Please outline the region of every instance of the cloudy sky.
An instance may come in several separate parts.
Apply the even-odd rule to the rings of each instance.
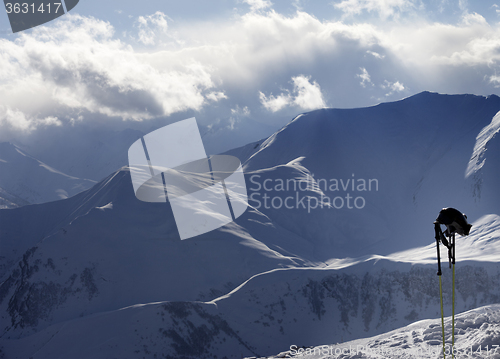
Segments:
[[[6,12],[0,12],[0,141],[27,141],[38,136],[62,136],[63,132],[83,128],[132,128],[147,131],[194,115],[205,133],[220,134],[212,151],[220,151],[269,135],[299,113],[325,107],[348,108],[374,105],[381,102],[397,100],[426,90],[443,93],[497,94],[500,86],[500,1],[434,0],[303,0],[281,1],[257,0],[176,1],[82,0],[71,13],[45,25],[12,35]]]

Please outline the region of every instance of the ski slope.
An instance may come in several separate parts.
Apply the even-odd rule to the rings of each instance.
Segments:
[[[181,241],[168,203],[143,203],[135,198],[128,168],[115,171],[88,190],[62,200],[0,211],[0,350],[8,358],[106,358],[110,357],[131,358],[163,356],[192,358],[257,356],[277,354],[293,344],[311,346],[372,337],[418,321],[438,318],[440,311],[435,259],[435,243],[432,223],[442,207],[451,206],[464,210],[473,225],[470,237],[457,237],[457,313],[498,302],[500,294],[499,239],[499,140],[495,137],[500,101],[497,96],[442,95],[425,92],[397,102],[360,109],[326,109],[302,114],[267,139],[228,152],[242,160],[250,203],[248,210],[233,223],[197,237]],[[446,309],[451,303],[451,271],[444,268],[443,280]],[[443,246],[442,257],[446,268],[446,253]]]
[[[410,359],[431,359],[443,356],[441,319],[427,319],[412,324],[377,336],[347,342],[339,344],[327,344],[315,347],[302,347],[293,343],[290,349],[275,356],[269,356],[268,359],[287,358],[302,358],[315,359],[338,358],[346,359],[351,358],[376,359],[380,358],[395,359],[403,358]],[[465,357],[470,358],[492,358],[496,359],[500,357],[500,305],[493,304],[468,311],[455,316],[455,331],[453,355],[457,358]],[[452,358],[451,317],[446,317],[445,322],[445,354]]]
[[[263,356],[281,352],[293,345],[311,347],[347,341],[361,336],[370,338],[353,343],[364,347],[397,343],[396,347],[424,350],[438,346],[440,331],[437,326],[440,310],[435,262],[430,264],[424,247],[412,251],[381,257],[353,259],[321,268],[284,268],[271,270],[254,276],[227,294],[210,301],[163,301],[142,303],[57,322],[33,334],[12,339],[13,332],[7,332],[0,341],[0,345],[7,357],[22,358],[26,356],[60,358],[82,358],[133,357],[143,355],[160,356],[165,352],[174,357],[220,357]],[[457,263],[456,280],[457,344],[464,345],[466,335],[476,340],[473,344],[487,343],[481,337],[492,339],[496,333],[492,327],[483,326],[480,333],[470,333],[478,328],[468,316],[457,314],[485,304],[495,302],[500,294],[500,270],[498,266],[500,241],[497,216],[489,216],[473,224],[477,231],[471,233],[469,241],[456,241],[462,252],[476,252],[480,257]],[[451,270],[443,269],[445,312],[448,317],[451,313]],[[481,259],[481,234],[491,232],[490,247],[496,255],[490,257],[491,262],[485,262]],[[380,334],[415,322],[408,327],[386,334]],[[486,320],[493,325],[495,316]],[[448,318],[446,331],[450,332]],[[82,290],[83,297],[87,298],[87,293]]]

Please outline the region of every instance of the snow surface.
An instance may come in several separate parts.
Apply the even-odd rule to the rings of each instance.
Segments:
[[[293,343],[290,349],[267,359],[288,358],[298,358],[319,359],[336,358],[341,359],[356,358],[377,359],[381,358],[394,359],[404,358],[427,359],[443,357],[441,318],[419,321],[407,326],[376,336],[342,343],[330,344],[314,347],[302,347]],[[454,350],[453,355],[457,358],[487,358],[496,359],[500,358],[500,303],[475,309],[459,314],[455,318]],[[445,320],[445,336],[446,340],[445,353],[451,359],[452,341],[452,318],[448,316]]]
[[[362,196],[367,204],[362,208],[266,208],[253,201],[245,213],[234,222],[207,234],[181,241],[168,203],[142,203],[135,198],[128,168],[119,169],[88,190],[63,200],[0,211],[0,353],[9,358],[134,358],[151,357],[184,358],[235,358],[276,354],[294,345],[314,346],[375,336],[422,320],[438,318],[440,313],[433,221],[442,207],[453,206],[465,211],[473,225],[470,237],[457,237],[456,313],[500,302],[499,212],[500,140],[489,135],[486,151],[481,152],[482,165],[472,176],[463,177],[480,135],[500,110],[500,98],[424,93],[403,100],[363,109],[342,110],[326,109],[302,114],[269,138],[229,152],[243,161],[249,196],[320,198],[324,196]],[[451,276],[443,246],[443,284],[446,316],[451,310]],[[376,179],[379,186],[371,191],[358,191],[351,188],[352,179]],[[310,181],[306,189],[279,189],[280,181],[295,183]],[[341,188],[335,191],[322,187],[321,179],[339,181]],[[115,137],[120,146],[137,134]],[[40,170],[59,176],[41,165]],[[270,190],[263,190],[264,183],[272,184]],[[106,168],[102,162],[93,168]]]
[[[466,178],[478,172],[484,165],[486,160],[485,157],[486,152],[489,141],[493,139],[500,130],[500,114],[497,114],[492,120],[490,124],[481,130],[481,131],[476,138],[476,143],[470,160],[466,172]]]
[[[209,302],[193,301],[165,301],[137,304],[62,321],[57,321],[33,334],[14,339],[15,329],[7,331],[0,340],[2,351],[10,358],[92,358],[160,356],[166,353],[173,358],[185,357],[190,358],[261,356],[279,352],[292,346],[313,346],[346,341],[360,336],[369,337],[424,319],[430,319],[403,329],[404,335],[397,331],[356,343],[356,345],[388,346],[396,343],[406,350],[423,341],[417,348],[438,347],[440,331],[436,324],[440,313],[436,269],[436,264],[408,264],[416,258],[407,257],[406,263],[375,259],[357,259],[342,268],[286,268],[270,270],[253,277],[229,293]],[[497,300],[500,296],[500,271],[498,263],[469,262],[457,262],[456,283],[456,314]],[[490,316],[480,322],[469,317],[457,315],[457,344],[467,346],[472,341],[463,339],[466,335],[474,340],[473,345],[496,343],[498,317]],[[102,287],[95,277],[95,271],[91,271],[86,278],[80,275],[75,281],[87,282],[80,291],[82,297],[90,301],[98,299]],[[445,310],[447,316],[451,315],[451,271],[444,268],[443,275]],[[478,231],[488,231],[492,221],[484,220],[474,223]],[[499,247],[500,237],[491,241],[492,246]],[[427,262],[426,254],[422,252],[421,263]],[[27,277],[32,269],[22,267]],[[54,303],[39,304],[38,309]],[[448,318],[446,331],[450,333]],[[41,295],[36,290],[30,295]],[[486,321],[492,325],[480,326]],[[98,290],[87,291],[94,286]],[[470,247],[461,246],[464,251]]]

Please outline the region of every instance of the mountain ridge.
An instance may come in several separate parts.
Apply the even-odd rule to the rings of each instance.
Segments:
[[[233,357],[278,352],[292,340],[317,344],[379,333],[426,316],[435,317],[439,310],[438,287],[427,278],[436,278],[433,260],[435,250],[432,223],[442,206],[453,206],[466,211],[474,225],[469,238],[457,238],[457,269],[458,311],[500,299],[498,202],[498,153],[491,151],[500,142],[493,135],[488,140],[484,165],[468,178],[464,178],[480,132],[489,126],[500,109],[498,97],[448,96],[426,93],[420,96],[369,108],[346,110],[320,110],[300,115],[271,137],[229,152],[243,160],[250,208],[234,222],[198,237],[181,241],[168,203],[143,203],[135,198],[128,169],[122,168],[88,190],[65,200],[0,211],[0,247],[9,249],[4,254],[0,290],[1,345],[10,353],[58,357],[122,354],[126,358],[165,353],[173,357],[200,358],[222,355]],[[360,190],[356,187],[325,188],[320,181],[366,179],[377,178],[377,190]],[[347,196],[363,198],[363,208],[348,208]],[[68,333],[80,333],[75,349],[65,344],[72,341]],[[329,206],[306,207],[329,196]],[[279,188],[279,181],[305,187]],[[447,290],[450,284],[448,271],[443,277]],[[343,198],[345,206],[339,208],[337,196]],[[474,191],[479,183],[482,193],[480,198]],[[89,344],[97,339],[99,350]],[[266,208],[263,195],[270,197]]]

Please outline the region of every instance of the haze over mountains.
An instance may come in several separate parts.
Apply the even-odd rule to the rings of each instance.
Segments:
[[[96,181],[74,177],[66,174],[38,160],[11,143],[0,143],[0,208],[12,208],[29,204],[42,203],[67,198],[72,196],[94,185]]]
[[[235,222],[204,235],[180,241],[169,204],[141,202],[135,198],[128,170],[125,166],[82,193],[58,201],[0,210],[1,283],[0,288],[0,347],[8,358],[73,358],[104,357],[138,358],[155,354],[173,358],[234,357],[274,354],[293,345],[317,345],[367,337],[440,315],[434,258],[435,253],[432,222],[442,207],[451,206],[464,211],[473,225],[470,237],[457,239],[457,311],[462,311],[497,302],[500,295],[499,199],[500,143],[495,135],[500,128],[500,98],[496,96],[442,95],[425,92],[403,100],[360,109],[324,109],[302,114],[269,138],[227,152],[238,157],[244,165],[250,208]],[[9,143],[1,145],[0,166],[13,166],[21,159],[30,158],[18,168],[42,168],[35,181],[26,183],[48,197],[28,197],[22,191],[11,193],[16,178],[24,178],[21,170],[14,172],[10,183],[3,171],[0,186],[20,199],[33,203],[53,200],[58,191],[79,188],[68,184],[85,184],[85,169],[75,168],[70,176],[47,167]],[[101,171],[109,164],[119,164],[126,154],[110,151],[101,160],[98,155],[73,163],[88,163]],[[114,143],[125,150],[139,134],[123,132]],[[445,288],[450,291],[449,273],[444,273]]]

